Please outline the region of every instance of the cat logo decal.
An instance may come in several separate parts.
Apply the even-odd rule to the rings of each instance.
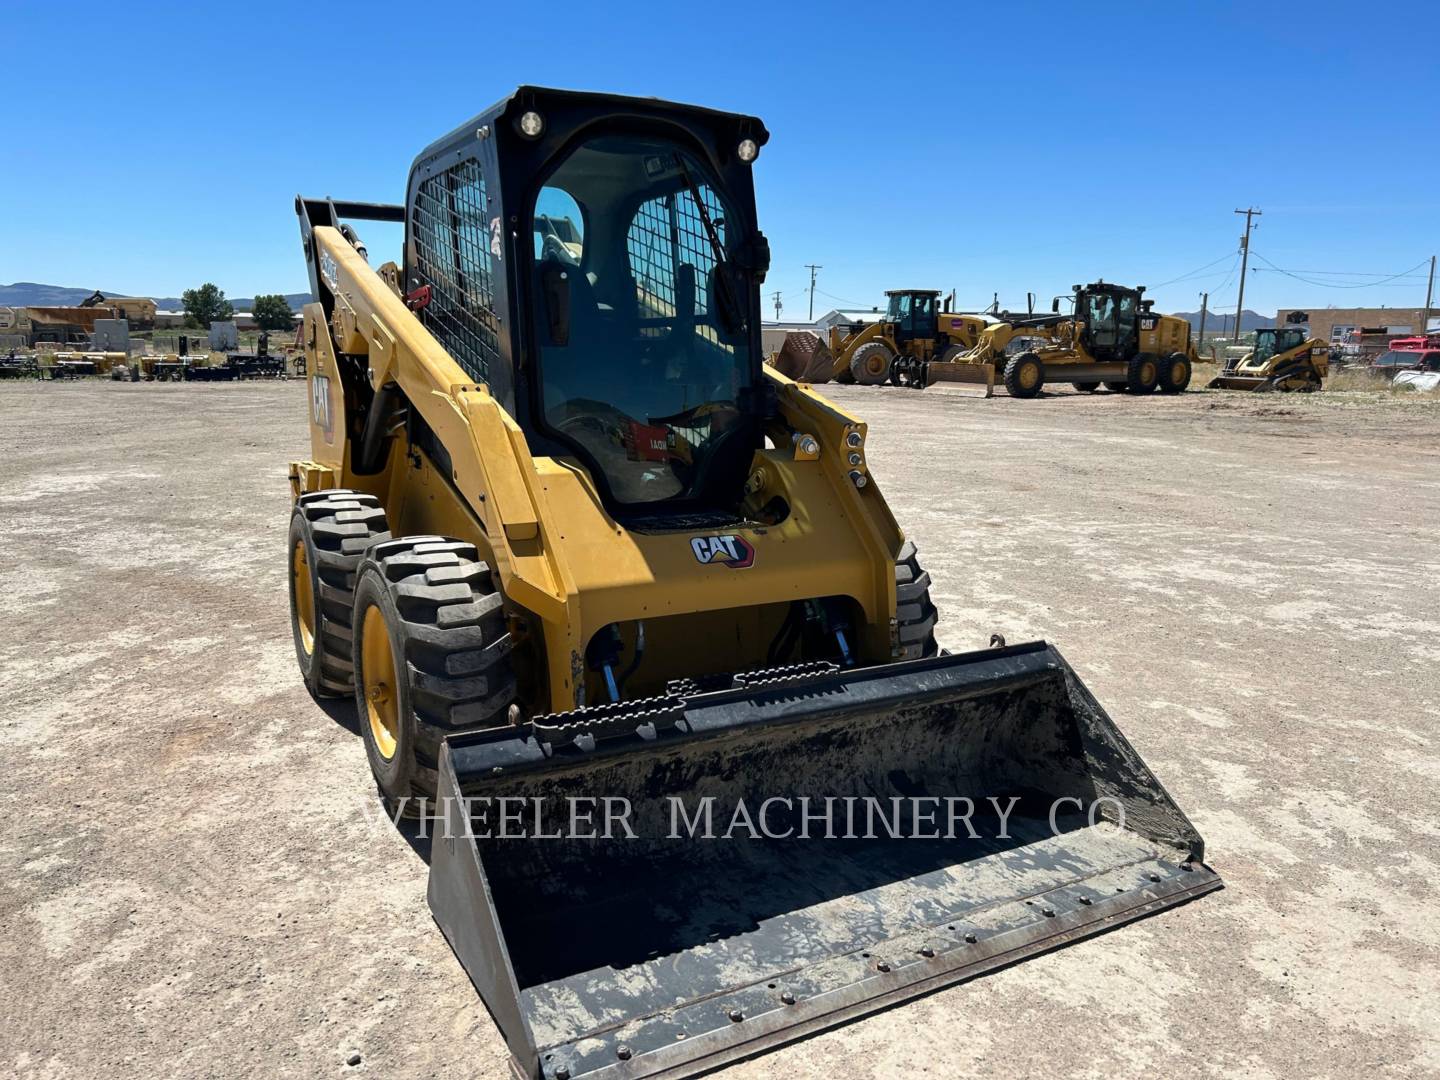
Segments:
[[[691,538],[690,545],[696,560],[704,565],[723,565],[733,569],[743,569],[752,566],[755,560],[755,550],[749,542],[734,533],[714,536],[699,536]]]

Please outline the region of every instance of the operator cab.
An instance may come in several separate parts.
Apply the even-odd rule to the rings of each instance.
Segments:
[[[1084,326],[1080,340],[1087,352],[1098,361],[1127,361],[1139,351],[1139,318],[1142,308],[1142,289],[1133,289],[1097,281],[1087,286],[1075,286],[1075,314]]]
[[[608,511],[626,520],[736,511],[771,402],[761,368],[759,291],[768,263],[768,246],[756,225],[751,165],[769,136],[758,119],[658,101],[524,88],[425,151],[411,170],[406,273],[409,287],[427,292],[420,317],[456,360],[517,419],[534,453],[577,462],[590,474]]]
[[[894,338],[901,347],[914,339],[931,340],[938,338],[938,311],[940,294],[938,290],[895,290],[886,292],[888,299],[885,321],[895,327]]]
[[[1252,359],[1252,363],[1261,363],[1303,345],[1308,338],[1307,331],[1301,327],[1288,327],[1266,328],[1257,330]]]

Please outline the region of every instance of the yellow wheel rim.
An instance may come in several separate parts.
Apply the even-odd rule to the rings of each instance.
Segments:
[[[305,543],[302,538],[295,543],[292,555],[292,576],[296,614],[302,648],[307,656],[314,652],[316,621],[315,599]]]
[[[1153,363],[1147,363],[1142,366],[1141,372],[1143,381],[1148,385],[1155,383],[1157,376],[1157,369]]]
[[[1019,373],[1019,381],[1021,386],[1026,389],[1034,387],[1039,382],[1039,371],[1037,366],[1033,364],[1026,364],[1021,369]]]
[[[878,353],[873,353],[868,359],[867,367],[870,374],[875,375],[882,374],[885,370],[887,365],[884,357]]]
[[[382,757],[389,760],[394,756],[399,732],[397,681],[394,658],[383,616],[378,606],[372,604],[366,610],[361,628],[362,642],[362,680],[368,721],[373,740]]]
[[[1172,366],[1171,373],[1171,384],[1177,386],[1184,380],[1187,370],[1187,366],[1184,362],[1178,361]]]

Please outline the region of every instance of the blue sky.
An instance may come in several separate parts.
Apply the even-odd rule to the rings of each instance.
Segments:
[[[7,4],[7,121],[0,142],[0,282],[23,280],[168,295],[210,279],[235,296],[307,288],[291,201],[296,193],[399,202],[410,160],[427,143],[524,82],[671,98],[760,115],[773,135],[755,166],[760,216],[774,254],[765,296],[780,289],[787,319],[806,315],[807,262],[821,264],[815,308],[876,303],[887,286],[955,287],[961,304],[1023,304],[1027,289],[1045,298],[1094,277],[1150,286],[1161,310],[1193,310],[1207,288],[1213,309],[1234,311],[1239,206],[1262,208],[1245,307],[1423,304],[1425,260],[1440,248],[1440,66],[1431,57],[1404,61],[1390,29],[1433,27],[1432,7],[1392,3],[1368,44],[1361,4],[831,4],[347,4],[205,5]],[[1407,272],[1382,286],[1340,288]],[[56,39],[80,55],[57,61]],[[371,254],[391,257],[372,230]]]

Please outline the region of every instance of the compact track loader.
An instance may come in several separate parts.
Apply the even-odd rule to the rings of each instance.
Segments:
[[[1307,329],[1297,326],[1258,329],[1254,348],[1240,358],[1231,360],[1209,384],[1207,388],[1255,391],[1311,391],[1320,389],[1328,372],[1328,344],[1320,339],[1310,337]]]
[[[400,814],[427,800],[431,910],[511,1049],[518,1074],[534,1080],[687,1075],[1173,905],[1219,886],[1199,835],[1057,651],[1043,641],[952,655],[937,649],[929,579],[869,471],[866,424],[760,362],[760,291],[769,251],[756,222],[752,169],[769,135],[759,119],[666,102],[525,87],[424,150],[411,168],[403,206],[296,199],[314,297],[303,311],[312,456],[290,467],[294,502],[288,545],[293,637],[302,674],[315,695],[354,695],[367,757],[382,796]],[[353,223],[404,222],[402,259],[372,269]]]
[[[989,365],[1012,397],[1035,398],[1047,383],[1068,382],[1081,392],[1094,392],[1102,386],[1111,391],[1139,394],[1184,392],[1198,359],[1188,320],[1152,313],[1151,302],[1143,299],[1144,287],[1129,288],[1099,281],[1073,287],[1073,314],[1062,315],[1058,296],[1049,315],[1004,315],[982,333],[976,347],[956,359],[958,364]],[[1010,356],[1006,349],[1016,337],[1043,339],[1039,346]]]

